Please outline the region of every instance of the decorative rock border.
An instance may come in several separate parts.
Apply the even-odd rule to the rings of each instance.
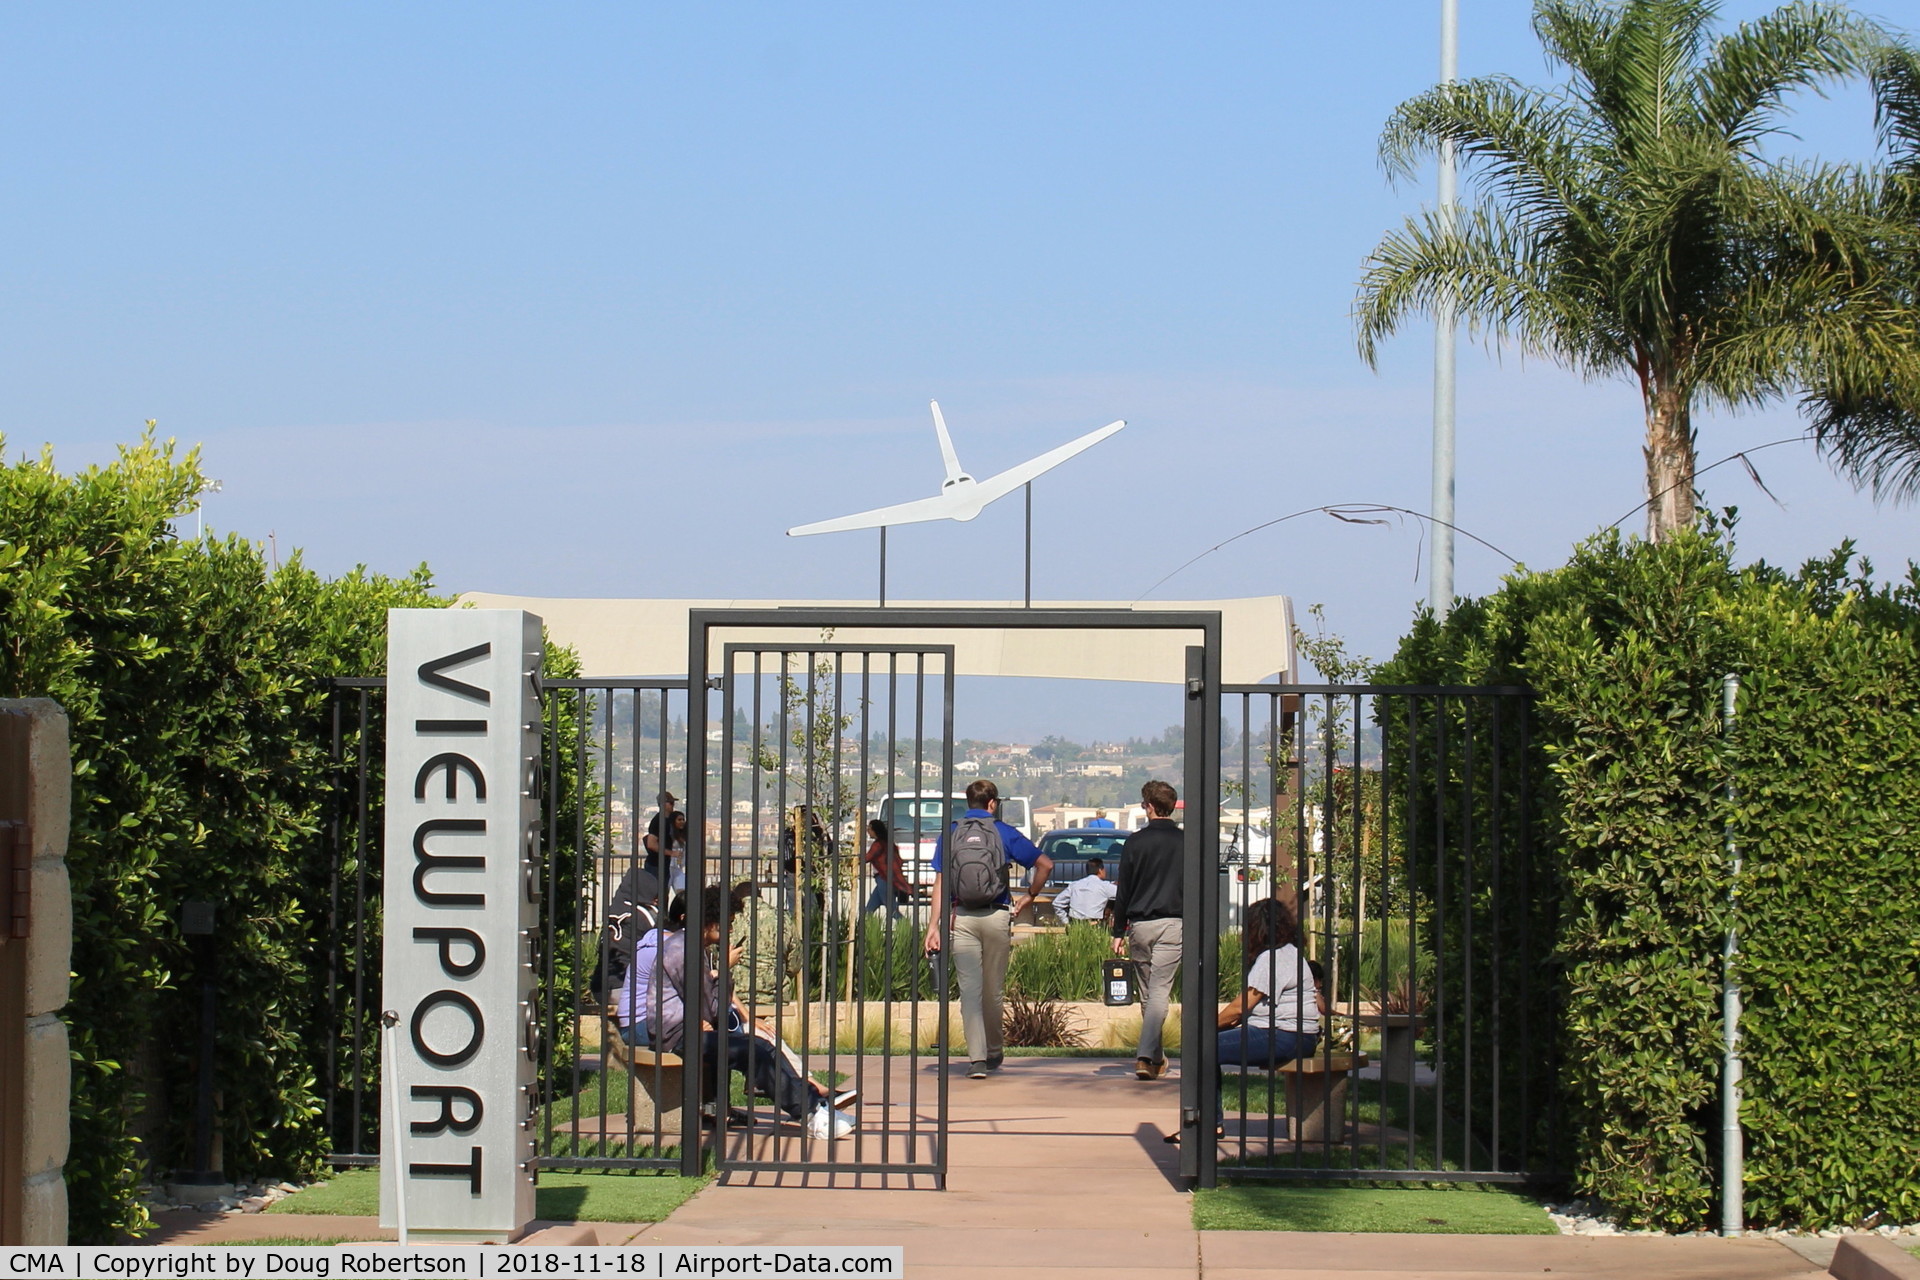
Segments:
[[[1591,1199],[1577,1199],[1557,1204],[1548,1202],[1544,1207],[1562,1235],[1634,1235],[1655,1236],[1669,1234],[1656,1229],[1631,1229],[1618,1226],[1603,1204]],[[1791,1228],[1761,1228],[1751,1230],[1745,1234],[1758,1237],[1806,1238],[1833,1240],[1870,1239],[1920,1238],[1920,1223],[1902,1225],[1885,1225],[1873,1227],[1847,1227],[1808,1231]],[[1920,1260],[1915,1260],[1916,1271],[1901,1273],[1903,1280],[1920,1280]],[[1718,1236],[1716,1231],[1702,1229],[1687,1234],[1699,1236]],[[1912,1257],[1893,1245],[1903,1256]]]
[[[268,1181],[235,1187],[233,1194],[198,1202],[169,1197],[161,1186],[151,1185],[143,1188],[143,1197],[150,1214],[183,1209],[209,1213],[244,1214],[261,1212],[273,1203],[299,1191],[325,1185],[325,1180],[303,1185],[284,1181]]]

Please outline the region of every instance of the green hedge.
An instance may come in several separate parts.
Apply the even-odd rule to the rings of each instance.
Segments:
[[[72,1151],[67,1170],[74,1242],[102,1242],[144,1223],[138,1182],[187,1161],[197,1037],[176,1032],[198,1025],[198,986],[192,953],[179,928],[182,902],[200,897],[217,903],[216,958],[221,978],[217,1085],[226,1170],[239,1177],[314,1170],[324,1152],[315,1083],[325,1023],[324,993],[315,988],[328,884],[318,825],[329,785],[324,718],[325,676],[380,670],[387,607],[440,605],[424,569],[399,580],[360,573],[325,581],[295,559],[270,570],[258,547],[236,538],[184,541],[174,529],[205,486],[195,457],[147,439],[110,465],[63,476],[47,455],[0,468],[0,686],[7,696],[52,696],[71,717],[74,777],[70,863],[75,905],[72,997],[65,1012],[73,1053]],[[137,1136],[158,1117],[152,1144]]]
[[[1850,548],[1790,575],[1763,565],[1735,567],[1727,537],[1712,529],[1655,546],[1604,535],[1580,547],[1562,570],[1514,576],[1494,597],[1463,603],[1442,626],[1423,616],[1379,677],[1387,682],[1528,683],[1539,693],[1533,742],[1545,765],[1538,837],[1554,872],[1534,885],[1556,958],[1540,982],[1562,991],[1556,1050],[1535,1063],[1537,1098],[1557,1093],[1563,1119],[1537,1140],[1568,1144],[1580,1190],[1603,1197],[1629,1221],[1684,1229],[1713,1220],[1719,1142],[1720,950],[1729,915],[1726,840],[1731,831],[1746,857],[1739,910],[1746,1060],[1747,1210],[1752,1222],[1808,1225],[1920,1217],[1920,943],[1919,768],[1920,576],[1890,588],[1851,575]],[[1720,716],[1722,675],[1733,671],[1745,682],[1732,734]]]

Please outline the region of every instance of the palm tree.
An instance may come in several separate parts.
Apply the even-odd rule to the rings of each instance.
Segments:
[[[1661,539],[1694,520],[1695,405],[1752,406],[1802,387],[1820,352],[1840,341],[1841,321],[1829,319],[1880,270],[1876,207],[1863,175],[1835,168],[1769,162],[1759,154],[1791,91],[1861,74],[1887,44],[1879,28],[1835,3],[1793,3],[1713,39],[1713,0],[1537,0],[1533,27],[1551,61],[1570,72],[1562,88],[1533,88],[1501,75],[1439,86],[1399,106],[1384,129],[1380,154],[1391,175],[1409,176],[1417,159],[1449,142],[1461,157],[1476,194],[1454,217],[1429,210],[1385,237],[1369,259],[1356,303],[1357,341],[1367,361],[1408,316],[1452,307],[1488,343],[1508,342],[1592,377],[1632,375],[1644,399],[1648,537]]]
[[[1821,447],[1860,484],[1889,499],[1910,499],[1920,495],[1920,242],[1920,123],[1920,53],[1905,47],[1889,49],[1873,71],[1879,133],[1889,163],[1879,185],[1880,210],[1888,223],[1889,257],[1902,264],[1883,281],[1889,287],[1873,299],[1873,307],[1859,306],[1858,339],[1817,376],[1805,403]]]

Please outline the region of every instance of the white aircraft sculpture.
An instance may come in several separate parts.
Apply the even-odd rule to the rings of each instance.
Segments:
[[[802,536],[947,519],[967,522],[979,515],[986,506],[1124,428],[1125,420],[1114,422],[980,482],[962,471],[937,400],[930,403],[946,476],[936,496],[795,527],[788,530],[788,536]]]

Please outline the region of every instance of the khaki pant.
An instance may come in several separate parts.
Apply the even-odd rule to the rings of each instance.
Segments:
[[[1183,921],[1179,917],[1134,922],[1128,932],[1130,957],[1135,965],[1143,996],[1142,1026],[1136,1057],[1156,1063],[1164,1062],[1163,1031],[1169,1008],[1171,989],[1180,965],[1183,939]]]
[[[984,908],[956,907],[952,929],[952,958],[957,972],[963,1028],[970,1062],[980,1062],[1001,1057],[1004,1052],[1003,996],[1011,949],[1011,918],[1007,906]]]

